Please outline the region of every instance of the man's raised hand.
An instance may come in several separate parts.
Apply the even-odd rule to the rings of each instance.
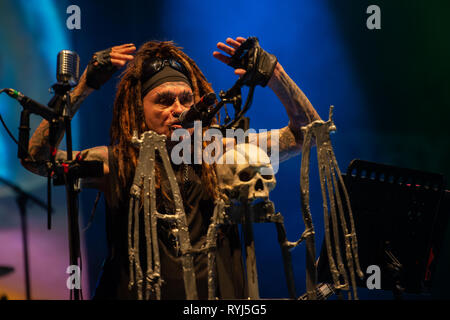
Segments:
[[[226,40],[227,45],[221,42],[217,43],[217,48],[225,53],[229,55],[229,56],[223,54],[223,53],[216,51],[213,52],[213,56],[222,62],[228,65],[229,65],[231,61],[231,57],[235,52],[235,51],[242,43],[246,41],[246,39],[242,37],[237,37],[236,39],[228,38]],[[246,70],[238,68],[239,69],[235,69],[235,74],[241,76],[245,74]]]
[[[130,54],[135,53],[136,47],[131,43],[113,47],[95,53],[88,65],[86,77],[87,85],[92,88],[98,90],[102,85],[108,81],[117,70],[125,65],[129,61],[133,60],[134,56]]]

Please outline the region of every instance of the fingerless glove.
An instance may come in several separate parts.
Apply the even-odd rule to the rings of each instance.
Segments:
[[[270,54],[261,48],[258,39],[255,37],[249,37],[235,52],[231,59],[229,65],[236,69],[239,68],[243,69],[247,71],[243,78],[244,84],[249,86],[260,85],[265,88],[273,73],[277,63],[277,59],[274,55]]]
[[[110,53],[111,53],[111,48],[104,50],[94,53],[93,57],[90,61],[87,68],[86,81],[87,85],[92,88],[98,90],[103,84],[107,82],[118,69],[116,66],[112,65]]]

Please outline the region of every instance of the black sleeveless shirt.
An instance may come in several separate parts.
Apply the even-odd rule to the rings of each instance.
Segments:
[[[104,198],[108,199],[106,205],[106,231],[109,252],[96,288],[94,299],[137,299],[136,289],[128,290],[129,276],[128,243],[127,239],[129,195],[123,201],[118,201],[112,198],[112,186],[119,184],[117,160],[110,146],[108,150],[109,162],[109,172],[108,183],[110,196]],[[195,165],[173,165],[174,172],[180,187],[184,205],[192,248],[197,250],[206,243],[206,236],[214,208],[214,202],[208,195],[201,181],[201,166]],[[218,230],[216,261],[216,278],[217,296],[222,299],[240,299],[246,297],[246,286],[238,230],[236,226],[221,226]],[[171,225],[158,219],[158,232],[162,282],[161,291],[161,299],[186,299],[181,262],[181,257],[177,249],[175,238],[170,234]],[[194,269],[196,274],[198,295],[199,299],[208,299],[207,274],[207,253],[194,255]],[[157,190],[156,199],[158,212],[169,214],[174,211],[173,202],[160,192],[170,196],[169,183],[163,169],[161,173],[161,188]],[[140,237],[142,244],[145,243],[144,224],[141,220],[140,225]],[[145,272],[145,257],[141,257],[142,269]],[[146,250],[141,246],[140,254]],[[162,165],[157,160],[156,165]]]

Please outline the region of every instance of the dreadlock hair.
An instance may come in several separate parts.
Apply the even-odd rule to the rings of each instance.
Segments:
[[[139,137],[144,132],[149,130],[144,120],[143,101],[141,94],[143,71],[145,63],[156,58],[166,59],[172,58],[183,64],[188,73],[188,77],[191,83],[195,101],[199,101],[202,96],[213,91],[211,85],[193,60],[181,51],[182,47],[177,47],[173,41],[150,41],[145,43],[136,51],[135,58],[129,62],[121,77],[114,102],[113,117],[110,132],[111,144],[113,148],[114,155],[118,161],[118,174],[119,184],[112,187],[117,200],[125,199],[136,169],[139,150],[134,147],[131,142],[133,131],[137,132]],[[209,196],[214,199],[218,198],[217,183],[217,177],[215,171],[215,165],[210,165],[202,161],[201,180]],[[160,188],[161,173],[156,169],[156,188]],[[204,141],[201,146],[207,147]]]

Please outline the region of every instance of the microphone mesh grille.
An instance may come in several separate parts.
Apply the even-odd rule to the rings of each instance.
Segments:
[[[58,82],[69,82],[70,86],[74,86],[78,83],[79,77],[79,57],[77,53],[69,50],[63,50],[58,53],[57,60],[57,78]]]

